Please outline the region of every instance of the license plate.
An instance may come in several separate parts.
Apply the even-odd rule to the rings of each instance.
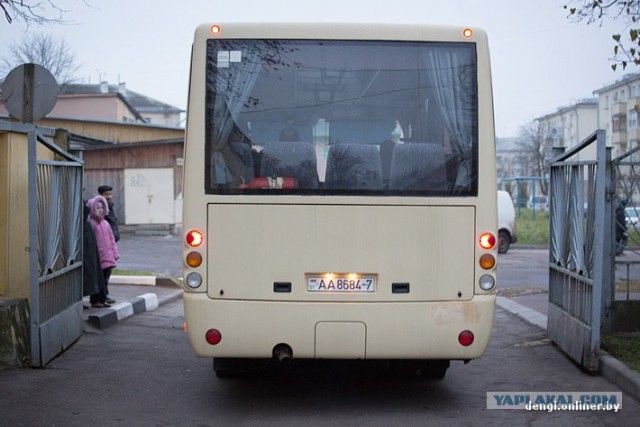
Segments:
[[[306,276],[307,288],[308,292],[324,292],[347,293],[370,293],[375,292],[377,285],[376,275],[364,274],[350,274],[315,274]]]

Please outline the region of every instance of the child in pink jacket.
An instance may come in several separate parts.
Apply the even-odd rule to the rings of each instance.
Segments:
[[[106,200],[103,196],[99,195],[87,201],[90,211],[90,222],[94,231],[100,260],[100,264],[104,277],[105,284],[104,297],[99,301],[92,303],[92,306],[98,308],[111,306],[106,301],[108,293],[108,283],[112,270],[116,265],[119,255],[113,232],[110,225],[105,218],[108,212],[108,204]]]

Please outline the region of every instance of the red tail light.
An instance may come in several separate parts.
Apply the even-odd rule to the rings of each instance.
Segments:
[[[186,235],[185,240],[187,244],[188,245],[192,247],[196,247],[200,246],[203,242],[204,237],[202,233],[197,230],[190,230]]]
[[[480,235],[479,242],[480,247],[484,249],[491,249],[495,247],[497,241],[496,238],[494,234],[489,232],[485,232]]]
[[[461,331],[458,337],[458,340],[461,345],[466,347],[472,344],[474,340],[474,336],[472,332],[468,330]]]
[[[206,332],[205,336],[206,342],[212,345],[216,345],[221,342],[221,333],[219,330],[215,329],[211,329]]]

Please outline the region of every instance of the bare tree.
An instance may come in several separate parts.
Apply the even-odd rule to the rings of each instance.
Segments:
[[[22,40],[10,47],[10,54],[0,62],[0,76],[4,76],[15,67],[24,63],[34,63],[42,66],[48,69],[53,75],[60,86],[69,83],[73,80],[73,75],[79,68],[76,58],[68,44],[62,39],[57,39],[49,35],[39,34],[26,34]]]
[[[27,24],[32,23],[40,25],[61,22],[66,11],[57,6],[53,0],[0,0],[0,7],[4,13],[6,19],[8,23],[12,23],[15,19],[17,21],[22,21]]]
[[[630,64],[640,65],[640,0],[570,0],[563,6],[569,13],[568,18],[576,22],[596,23],[600,25],[607,19],[623,21],[629,34],[612,34],[614,44],[612,62],[612,67],[615,71],[620,64],[623,70]]]
[[[521,127],[517,141],[522,150],[528,153],[530,176],[544,178],[538,182],[541,190],[544,195],[548,195],[549,160],[551,156],[552,143],[554,139],[539,121],[533,121]]]

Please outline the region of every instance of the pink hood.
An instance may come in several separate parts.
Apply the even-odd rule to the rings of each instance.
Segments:
[[[90,210],[90,217],[98,222],[104,219],[104,217],[108,214],[109,210],[107,201],[103,196],[99,195],[93,198],[88,200],[87,204]],[[103,212],[102,215],[98,215],[97,208],[101,204],[103,208]]]

